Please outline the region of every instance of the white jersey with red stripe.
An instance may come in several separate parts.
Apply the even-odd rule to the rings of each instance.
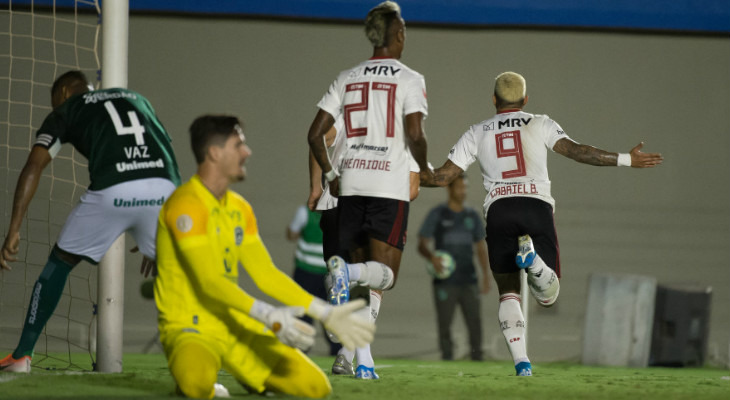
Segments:
[[[341,72],[318,104],[319,108],[329,113],[335,118],[342,116],[346,133],[346,146],[339,167],[341,196],[355,195],[388,198],[409,201],[409,153],[404,130],[404,119],[406,115],[419,112],[427,116],[427,103],[424,77],[393,58],[374,58],[361,63],[354,68]]]
[[[339,173],[345,147],[346,137],[342,118],[337,118],[334,125],[336,133],[335,139],[331,145],[327,149],[328,156],[333,169]],[[315,209],[319,211],[329,210],[337,207],[337,197],[333,196],[329,189],[329,184],[323,177],[322,182],[323,193],[318,201]],[[409,171],[413,173],[420,173],[420,168],[412,156],[409,150]]]
[[[335,119],[334,127],[336,134],[335,139],[329,147],[327,147],[327,151],[330,163],[333,169],[339,173],[339,164],[342,158],[344,152],[346,140],[346,135],[343,126],[343,119],[339,117]],[[319,211],[332,209],[337,207],[337,198],[330,193],[329,184],[323,176],[322,183],[323,192],[319,199],[315,209]]]
[[[571,140],[557,123],[545,115],[536,115],[517,110],[507,110],[470,127],[450,151],[448,159],[465,171],[474,161],[478,160],[487,194],[484,204],[485,217],[490,205],[496,200],[507,197],[534,197],[549,203],[554,208],[555,202],[551,194],[551,184],[548,176],[547,161],[547,150],[551,151],[558,140],[565,138]]]

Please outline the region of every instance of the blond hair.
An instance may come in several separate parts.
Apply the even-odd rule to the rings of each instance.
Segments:
[[[508,71],[500,74],[496,77],[494,90],[494,94],[497,98],[497,99],[506,104],[521,103],[526,94],[526,82],[523,76],[514,72]]]
[[[389,30],[393,20],[400,18],[400,7],[396,2],[390,1],[384,1],[370,10],[365,21],[365,32],[368,39],[375,48],[384,47],[388,46]]]

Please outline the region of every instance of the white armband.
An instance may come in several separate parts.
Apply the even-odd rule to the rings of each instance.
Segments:
[[[337,171],[333,169],[331,169],[331,170],[325,173],[324,175],[327,182],[331,182],[338,177],[339,177],[339,175]]]
[[[619,153],[618,155],[617,166],[626,166],[630,167],[632,162],[630,153]]]

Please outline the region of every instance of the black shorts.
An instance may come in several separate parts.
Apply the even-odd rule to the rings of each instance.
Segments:
[[[406,240],[409,202],[394,199],[360,196],[341,196],[338,201],[339,235],[339,256],[349,257],[349,252],[367,245],[370,238],[384,242],[403,251]]]
[[[323,210],[321,213],[320,225],[323,235],[323,254],[325,261],[331,257],[338,254],[339,243],[338,226],[338,212],[337,208],[327,210]]]
[[[546,202],[538,199],[526,197],[513,197],[496,200],[488,209],[486,225],[486,239],[488,247],[490,266],[494,273],[511,273],[519,271],[515,259],[518,248],[518,237],[527,234],[531,236],[537,253],[548,266],[560,277],[559,247],[554,223],[552,206]]]

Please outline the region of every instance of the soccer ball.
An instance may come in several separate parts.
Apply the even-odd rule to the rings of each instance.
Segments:
[[[433,253],[442,260],[441,262],[444,267],[440,273],[436,273],[433,265],[430,261],[426,263],[426,268],[429,274],[437,279],[445,279],[451,276],[454,271],[456,266],[453,258],[448,252],[441,250],[437,250]]]

